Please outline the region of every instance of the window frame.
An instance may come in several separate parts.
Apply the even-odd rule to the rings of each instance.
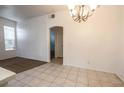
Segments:
[[[10,26],[4,25],[3,27],[4,39],[4,47],[5,51],[12,51],[16,50],[16,28],[12,26]],[[9,27],[14,29],[14,47],[8,48],[7,50],[6,45],[5,41],[6,42],[5,34],[5,27],[8,27],[9,29]]]

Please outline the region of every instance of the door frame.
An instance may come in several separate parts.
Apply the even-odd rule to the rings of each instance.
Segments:
[[[49,45],[49,51],[48,51],[49,52],[48,55],[49,57],[48,57],[49,59],[48,58],[49,62],[51,62],[51,55],[50,54],[52,54],[50,53],[51,49],[50,48],[51,45],[50,45],[51,40],[50,40],[51,39],[50,36],[51,35],[50,33],[52,28],[54,28],[54,27],[59,27],[62,28],[62,31],[63,31],[63,59],[64,59],[64,29],[63,26],[53,26],[49,28],[49,44],[48,45]],[[63,60],[64,61],[64,60]],[[63,63],[64,63],[64,62]]]

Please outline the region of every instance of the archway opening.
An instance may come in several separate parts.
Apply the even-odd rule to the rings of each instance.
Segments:
[[[63,64],[63,27],[59,26],[53,26],[55,27],[51,27],[50,30],[50,62],[59,64]]]

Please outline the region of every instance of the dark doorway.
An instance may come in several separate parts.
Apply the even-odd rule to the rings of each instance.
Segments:
[[[50,55],[51,59],[55,58],[55,32],[51,31],[50,32]]]
[[[51,62],[61,64],[63,64],[63,27],[57,26],[53,27],[50,29],[50,58]]]

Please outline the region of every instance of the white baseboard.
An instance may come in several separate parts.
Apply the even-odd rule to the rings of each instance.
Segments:
[[[76,67],[87,69],[98,71],[110,73],[114,73],[115,75],[114,71],[110,70],[97,68],[89,66],[76,65],[71,64],[67,64],[63,63],[63,65],[71,66]]]
[[[25,58],[29,59],[41,61],[48,62],[48,61],[35,58],[28,57],[22,56],[16,56],[19,57]]]
[[[124,83],[124,76],[119,74],[115,74],[121,79]]]

